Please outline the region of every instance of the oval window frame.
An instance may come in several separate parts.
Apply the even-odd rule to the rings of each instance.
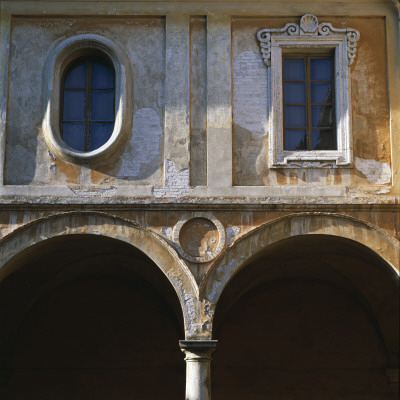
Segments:
[[[82,34],[62,40],[50,53],[44,72],[44,96],[42,129],[47,145],[52,153],[62,159],[72,162],[88,162],[107,157],[119,148],[130,134],[132,125],[132,93],[133,89],[132,76],[128,59],[117,45],[109,39],[95,34]],[[67,68],[75,59],[87,56],[100,56],[110,61],[115,73],[115,114],[114,129],[108,141],[97,149],[85,152],[76,150],[67,145],[62,139],[60,129],[60,115],[62,79]]]

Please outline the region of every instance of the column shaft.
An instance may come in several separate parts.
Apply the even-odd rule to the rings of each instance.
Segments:
[[[181,350],[185,353],[186,369],[186,400],[211,400],[211,383],[210,370],[211,354],[215,349],[217,342],[216,340],[181,340],[180,343]]]

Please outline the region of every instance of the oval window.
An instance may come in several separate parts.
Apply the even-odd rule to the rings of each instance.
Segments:
[[[83,57],[72,62],[66,69],[62,80],[61,97],[61,109],[60,128],[62,140],[71,148],[78,151],[85,152],[96,150],[107,142],[113,133],[115,118],[115,73],[111,64],[101,57]]]

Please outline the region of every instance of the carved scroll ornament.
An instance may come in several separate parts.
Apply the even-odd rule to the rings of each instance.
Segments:
[[[319,36],[323,37],[333,34],[339,34],[346,35],[347,41],[347,51],[348,65],[351,65],[355,57],[357,42],[360,37],[359,31],[353,28],[335,28],[329,23],[323,23],[319,24],[317,17],[311,14],[306,14],[300,19],[300,24],[292,23],[287,23],[283,28],[263,29],[257,32],[257,37],[260,43],[261,51],[265,65],[270,67],[271,55],[271,36],[275,35],[298,36]]]

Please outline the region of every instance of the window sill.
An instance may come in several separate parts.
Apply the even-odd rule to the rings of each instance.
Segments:
[[[335,151],[282,151],[276,159],[270,164],[270,168],[352,168],[352,163],[348,157],[343,156],[341,152]]]

